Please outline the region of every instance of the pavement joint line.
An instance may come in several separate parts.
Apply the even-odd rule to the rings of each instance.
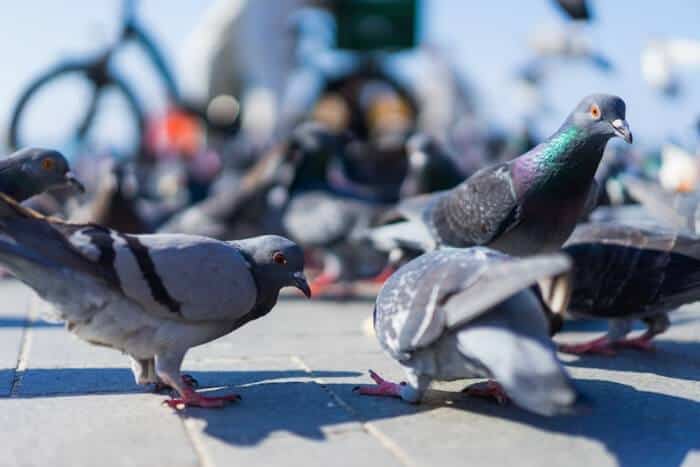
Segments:
[[[290,355],[292,361],[305,371],[311,375],[313,381],[328,393],[335,402],[357,420],[364,432],[379,442],[382,447],[388,451],[402,464],[408,467],[416,467],[417,465],[403,449],[387,435],[380,430],[377,426],[372,423],[364,421],[355,409],[342,399],[339,395],[329,388],[327,384],[323,378],[314,376],[313,371],[298,355]]]
[[[194,420],[189,418],[185,413],[178,413],[177,416],[181,419],[185,433],[185,435],[189,441],[199,461],[199,465],[202,467],[215,467],[215,463],[207,451],[205,446],[201,438],[201,434],[197,428]]]
[[[20,341],[20,345],[17,362],[10,388],[9,398],[14,398],[18,397],[21,388],[23,377],[28,367],[28,358],[31,347],[32,338],[31,327],[33,319],[32,321],[31,311],[30,314],[26,317]]]

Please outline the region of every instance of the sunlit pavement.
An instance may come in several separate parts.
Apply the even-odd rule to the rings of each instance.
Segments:
[[[625,350],[617,357],[562,357],[591,407],[579,415],[543,419],[511,406],[502,407],[488,401],[464,398],[458,391],[470,382],[462,381],[436,386],[425,405],[411,406],[397,400],[359,396],[351,390],[357,385],[370,382],[366,369],[372,368],[387,379],[401,379],[401,368],[382,353],[366,325],[373,306],[372,299],[340,302],[285,298],[271,314],[222,339],[190,351],[183,369],[194,376],[205,390],[236,391],[244,399],[219,410],[190,408],[177,412],[161,404],[167,394],[154,394],[134,384],[127,358],[118,352],[85,344],[65,332],[61,326],[31,319],[28,312],[37,306],[28,289],[13,280],[0,283],[0,435],[3,441],[0,465],[71,466],[285,466],[340,465],[389,467],[394,465],[457,466],[571,466],[657,466],[700,465],[700,310],[690,308],[674,313],[672,328],[658,340],[656,352],[648,354]],[[558,339],[569,342],[588,339],[604,330],[604,323],[573,323]]]

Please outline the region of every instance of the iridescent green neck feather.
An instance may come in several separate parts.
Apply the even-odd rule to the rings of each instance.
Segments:
[[[547,141],[541,151],[537,154],[536,159],[538,170],[550,170],[563,164],[574,149],[582,141],[583,131],[573,125],[571,125],[566,128],[558,132]]]

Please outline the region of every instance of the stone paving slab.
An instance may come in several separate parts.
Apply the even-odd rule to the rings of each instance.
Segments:
[[[700,454],[700,305],[673,313],[673,327],[659,339],[655,354],[625,351],[615,358],[562,356],[582,392],[587,396],[590,408],[580,415],[547,418],[531,415],[513,406],[501,407],[487,401],[466,398],[459,392],[470,380],[434,385],[425,404],[413,406],[394,399],[363,397],[351,391],[356,385],[370,382],[366,369],[372,368],[390,380],[403,377],[400,366],[384,355],[366,325],[372,309],[371,302],[328,302],[285,299],[274,312],[235,333],[189,352],[183,368],[197,378],[205,391],[238,392],[244,400],[220,410],[187,409],[178,412],[161,405],[167,395],[150,394],[134,384],[127,358],[119,353],[83,343],[56,326],[35,322],[25,330],[29,292],[21,285],[8,281],[0,283],[4,299],[0,312],[0,376],[0,434],[9,448],[0,459],[0,465],[56,466],[187,465],[211,466],[338,465],[394,465],[653,466],[699,466]],[[570,342],[592,338],[605,330],[604,323],[575,322],[557,340]],[[8,394],[14,380],[15,391]]]

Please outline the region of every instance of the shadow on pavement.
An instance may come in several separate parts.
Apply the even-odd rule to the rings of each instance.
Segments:
[[[700,403],[685,398],[638,390],[631,386],[615,382],[596,380],[576,379],[577,386],[590,400],[592,407],[589,413],[574,416],[542,417],[511,407],[502,407],[467,401],[468,410],[492,417],[498,417],[554,433],[588,438],[602,443],[620,466],[681,466],[689,452],[700,450],[700,437],[698,431],[700,416]],[[461,400],[455,407],[463,407]]]
[[[582,356],[575,360],[566,362],[566,366],[643,373],[651,373],[666,377],[694,381],[700,377],[700,342],[671,341],[660,338],[655,341],[655,350],[651,352],[643,352],[630,349],[623,349],[614,357],[598,356]]]
[[[19,316],[4,316],[0,317],[0,329],[5,328],[22,328],[26,326],[27,322],[27,318],[24,316],[17,315]],[[59,327],[63,327],[63,323],[54,323],[38,320],[40,321],[31,321],[31,328]]]

